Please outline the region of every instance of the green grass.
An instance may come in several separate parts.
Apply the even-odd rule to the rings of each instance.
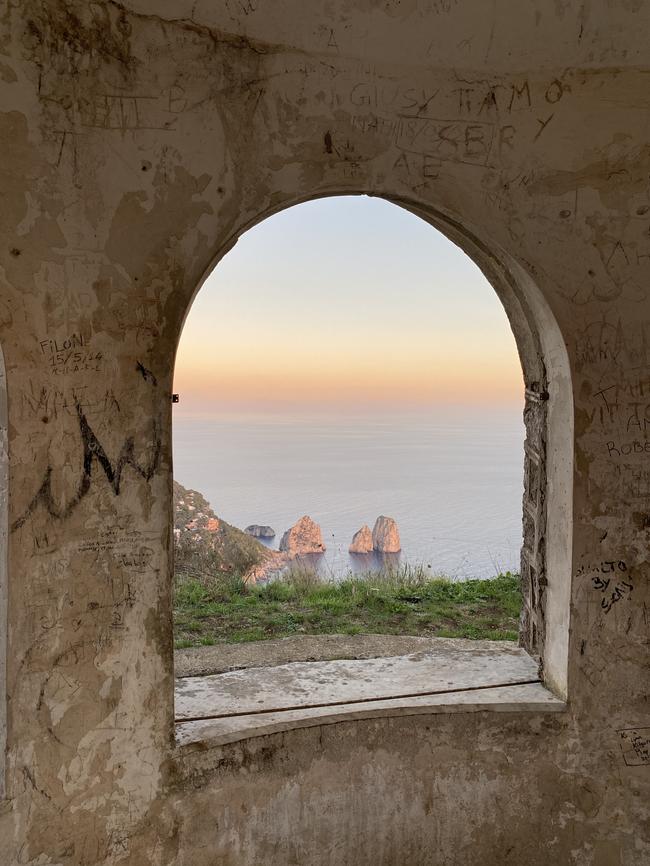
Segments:
[[[376,633],[502,640],[517,640],[521,602],[520,581],[517,575],[506,573],[492,579],[457,582],[444,577],[432,577],[424,567],[405,566],[398,569],[347,577],[337,583],[323,581],[312,570],[294,569],[272,581],[250,586],[235,576],[195,577],[176,575],[174,609],[176,648],[263,640],[299,634],[343,634]]]

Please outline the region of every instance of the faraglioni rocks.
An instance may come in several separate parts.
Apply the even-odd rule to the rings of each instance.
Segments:
[[[275,538],[275,532],[272,527],[264,525],[254,525],[247,526],[244,531],[248,534],[256,538]]]
[[[324,552],[326,548],[323,542],[320,527],[310,517],[305,515],[292,527],[283,534],[280,544],[279,549],[293,556],[320,553]]]
[[[399,533],[396,521],[392,518],[381,515],[377,518],[372,533],[372,544],[375,551],[383,553],[398,553],[401,549]]]
[[[353,537],[349,548],[349,552],[355,554],[367,554],[373,552],[373,536],[370,528],[365,524],[361,529],[356,532]]]

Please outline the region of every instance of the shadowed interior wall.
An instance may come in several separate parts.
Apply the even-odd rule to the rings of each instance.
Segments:
[[[6,374],[3,355],[0,348],[0,757],[0,799],[5,796],[7,720],[7,698],[6,675],[7,651],[7,612],[8,590],[7,555],[8,525],[8,442]]]
[[[79,2],[27,2],[5,8],[0,21],[0,190],[0,337],[6,362],[9,466],[7,791],[0,805],[0,842],[10,866],[148,866],[414,864],[497,866],[645,866],[649,860],[650,717],[647,702],[650,367],[649,279],[650,159],[646,138],[649,9],[637,2],[525,3],[442,0],[274,0]],[[208,741],[180,747],[174,743],[171,602],[171,372],[180,326],[203,277],[249,225],[297,201],[347,192],[382,195],[440,226],[479,263],[503,301],[515,330],[531,390],[550,397],[531,424],[540,439],[528,475],[546,463],[545,485],[528,484],[537,518],[531,594],[545,597],[544,629],[532,622],[542,646],[548,684],[569,699],[564,713],[488,711],[350,721],[259,737],[222,747]],[[548,586],[538,581],[541,550]]]

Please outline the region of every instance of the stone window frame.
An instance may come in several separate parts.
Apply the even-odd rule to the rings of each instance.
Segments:
[[[522,508],[524,535],[521,558],[521,573],[523,602],[519,644],[539,663],[539,679],[549,692],[548,711],[564,710],[568,696],[568,671],[573,523],[573,463],[574,421],[571,372],[566,346],[553,312],[531,274],[503,248],[481,239],[472,225],[462,224],[449,214],[396,195],[373,193],[369,196],[383,199],[418,216],[455,244],[478,266],[500,299],[512,329],[524,376],[525,400],[524,486]],[[242,234],[275,214],[299,204],[325,197],[340,197],[370,193],[351,190],[341,190],[290,199],[245,219],[220,247],[196,287],[184,311],[183,324],[202,285]],[[504,691],[503,701],[477,705],[482,709],[543,710],[539,703],[509,702]],[[462,708],[462,701],[450,700],[424,707],[414,702],[412,712],[447,712]],[[382,710],[368,710],[367,717],[391,716],[404,711],[404,700],[382,701]],[[205,732],[212,739],[224,741],[238,740],[268,732],[262,724],[257,730],[238,731],[225,737]],[[289,720],[274,730],[287,730],[305,725],[328,723],[327,712],[310,721]],[[330,719],[334,723],[341,715],[339,707]],[[182,330],[182,323],[175,342],[178,347]]]

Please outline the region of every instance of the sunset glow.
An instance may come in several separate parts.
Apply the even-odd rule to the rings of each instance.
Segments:
[[[227,407],[249,408],[291,405],[318,406],[329,404],[364,406],[450,403],[471,404],[521,404],[523,393],[522,374],[512,333],[498,298],[479,270],[461,250],[417,217],[382,200],[361,197],[319,200],[284,211],[248,232],[208,277],[191,310],[179,345],[174,384],[185,411],[212,411]]]

